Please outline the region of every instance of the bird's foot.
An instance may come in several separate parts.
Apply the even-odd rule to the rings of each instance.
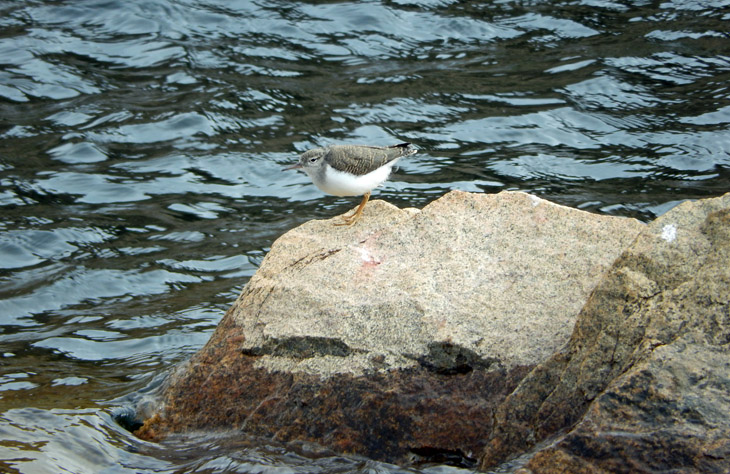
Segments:
[[[336,223],[333,225],[340,226],[346,225],[348,226],[353,224],[358,221],[363,212],[365,206],[368,201],[370,196],[370,191],[364,195],[364,196],[362,201],[356,210],[350,215],[346,216],[341,216],[344,222],[340,223]]]
[[[358,212],[354,212],[352,215],[346,216],[342,216],[342,218],[343,222],[333,224],[336,226],[343,226],[347,225],[348,226],[353,224],[358,220],[362,213],[362,211]]]

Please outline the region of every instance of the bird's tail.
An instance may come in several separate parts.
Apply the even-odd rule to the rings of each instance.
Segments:
[[[410,143],[405,142],[403,143],[402,143],[390,146],[387,148],[396,148],[400,149],[404,156],[414,154],[419,150]]]

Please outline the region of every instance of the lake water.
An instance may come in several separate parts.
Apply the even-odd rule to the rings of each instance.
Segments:
[[[453,472],[445,466],[400,468],[355,457],[325,455],[259,440],[233,440],[200,434],[155,444],[139,441],[124,428],[133,407],[150,397],[170,370],[202,346],[278,235],[308,220],[331,217],[354,207],[360,199],[323,196],[301,172],[281,171],[307,148],[334,143],[393,144],[408,140],[419,148],[374,195],[399,206],[421,207],[452,189],[489,193],[517,189],[591,212],[651,220],[684,200],[716,196],[730,190],[730,0],[602,0],[461,2],[455,0],[338,2],[199,0],[5,0],[0,3],[0,469],[1,473],[183,473],[187,472],[288,473]]]

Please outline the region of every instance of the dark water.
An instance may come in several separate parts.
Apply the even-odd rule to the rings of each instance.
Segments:
[[[323,196],[301,173],[280,171],[308,147],[333,143],[391,144],[409,140],[420,148],[376,195],[400,206],[421,207],[450,189],[492,193],[507,189],[527,191],[563,204],[599,213],[651,219],[684,200],[715,196],[730,190],[730,1],[450,1],[288,2],[140,0],[5,1],[0,7],[0,471],[32,473],[143,472],[312,472],[453,472],[445,467],[403,469],[353,457],[324,456],[253,440],[234,442],[203,436],[172,440],[159,445],[138,441],[117,422],[175,366],[202,346],[278,235],[309,219],[330,217],[354,206],[358,199]]]

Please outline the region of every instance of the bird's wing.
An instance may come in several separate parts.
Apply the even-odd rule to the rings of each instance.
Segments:
[[[380,147],[360,145],[337,145],[328,147],[327,162],[337,170],[362,175],[374,170],[398,158],[415,153],[417,151],[407,143],[387,147]]]

